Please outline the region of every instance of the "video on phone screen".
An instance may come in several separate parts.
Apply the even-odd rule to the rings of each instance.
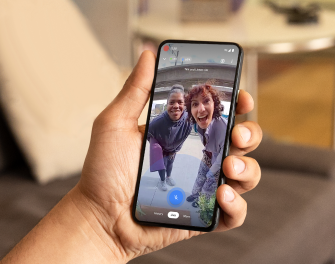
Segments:
[[[167,43],[161,47],[153,100],[151,105],[150,120],[146,141],[144,158],[135,216],[141,221],[200,227],[207,227],[211,225],[214,211],[216,193],[221,166],[229,113],[236,71],[239,48],[234,45],[225,45],[178,43]]]

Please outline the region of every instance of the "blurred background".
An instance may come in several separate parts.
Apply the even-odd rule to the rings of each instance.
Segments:
[[[262,170],[262,179],[256,189],[243,195],[248,203],[248,215],[242,227],[222,233],[213,233],[177,243],[157,252],[135,259],[131,263],[212,263],[253,264],[294,264],[303,263],[328,264],[335,263],[335,129],[334,101],[335,51],[335,0],[329,0],[149,0],[59,0],[55,1],[35,0],[0,0],[0,259],[24,237],[78,181],[87,150],[94,119],[117,95],[143,50],[156,51],[160,42],[167,39],[179,39],[236,42],[244,48],[244,60],[240,87],[251,93],[255,101],[255,111],[239,119],[258,121],[265,136],[260,146],[249,154],[258,161]],[[147,112],[145,108],[138,123],[144,124]]]
[[[335,50],[328,44],[322,47],[298,48],[293,51],[265,51],[261,46],[284,42],[299,43],[326,37],[333,37],[335,33],[331,22],[323,26],[324,34],[320,35],[317,25],[324,23],[322,16],[317,23],[309,22],[299,24],[287,23],[285,13],[279,14],[271,10],[269,5],[260,0],[203,1],[207,6],[212,3],[214,11],[207,8],[207,17],[189,20],[196,11],[185,6],[189,1],[172,0],[167,2],[162,0],[133,0],[127,1],[121,0],[105,1],[73,0],[85,16],[94,32],[115,62],[122,67],[132,67],[142,49],[150,49],[154,51],[161,40],[165,38],[199,39],[203,40],[234,41],[240,43],[245,50],[250,48],[257,51],[257,63],[252,67],[257,67],[258,85],[258,112],[257,119],[266,134],[270,135],[279,140],[329,148],[333,147],[333,114],[334,58]],[[312,2],[316,4],[323,10],[335,11],[335,0],[278,0],[272,2],[283,8],[300,6],[305,7]],[[230,27],[228,36],[223,32],[204,32],[210,27],[220,27]],[[265,23],[252,21],[262,19],[258,16],[257,9],[266,9],[260,15]],[[269,38],[265,40],[261,35],[264,29]],[[244,13],[243,9],[257,10],[252,16],[253,11]],[[215,11],[218,6],[222,8],[217,15]],[[276,21],[266,21],[269,16]],[[245,14],[236,21],[236,16],[240,16]],[[252,33],[258,35],[253,38]],[[193,1],[194,4],[202,1]],[[269,24],[274,26],[269,29]],[[308,28],[305,33],[301,32]]]

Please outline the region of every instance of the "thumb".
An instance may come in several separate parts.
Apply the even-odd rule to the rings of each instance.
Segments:
[[[154,76],[155,62],[155,56],[152,52],[148,51],[144,51],[141,55],[137,64],[128,78],[122,89],[109,106],[103,111],[103,115],[108,118],[113,118],[114,121],[119,120],[126,121],[136,121],[136,127],[137,125],[137,121],[140,115],[148,100],[150,93]]]

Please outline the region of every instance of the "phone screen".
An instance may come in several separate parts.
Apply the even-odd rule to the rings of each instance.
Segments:
[[[212,225],[216,204],[216,192],[219,181],[222,176],[221,167],[224,156],[228,154],[229,137],[234,113],[231,108],[237,93],[236,76],[239,72],[241,49],[236,43],[189,43],[172,41],[161,44],[159,48],[153,90],[149,106],[149,114],[140,167],[135,214],[136,219],[142,222],[167,224],[171,226],[207,228]]]

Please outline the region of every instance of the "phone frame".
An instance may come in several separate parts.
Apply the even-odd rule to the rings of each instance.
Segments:
[[[146,125],[142,146],[137,179],[132,211],[132,216],[135,222],[141,225],[162,227],[196,231],[207,232],[213,231],[217,226],[219,222],[220,212],[220,207],[216,199],[213,215],[212,225],[205,227],[201,227],[162,223],[142,221],[136,218],[136,204],[138,199],[139,187],[140,184],[145,151],[146,141],[150,120],[150,116],[154,94],[154,92],[159,62],[162,46],[168,43],[179,43],[202,44],[229,45],[235,45],[239,51],[236,68],[234,83],[230,108],[223,152],[223,158],[221,162],[221,167],[218,187],[225,183],[225,175],[223,174],[222,167],[223,160],[228,156],[231,140],[231,133],[235,123],[235,112],[240,82],[244,53],[242,48],[239,44],[232,42],[199,41],[177,40],[166,40],[159,44],[155,66],[154,78],[152,84],[148,110],[147,114]]]

